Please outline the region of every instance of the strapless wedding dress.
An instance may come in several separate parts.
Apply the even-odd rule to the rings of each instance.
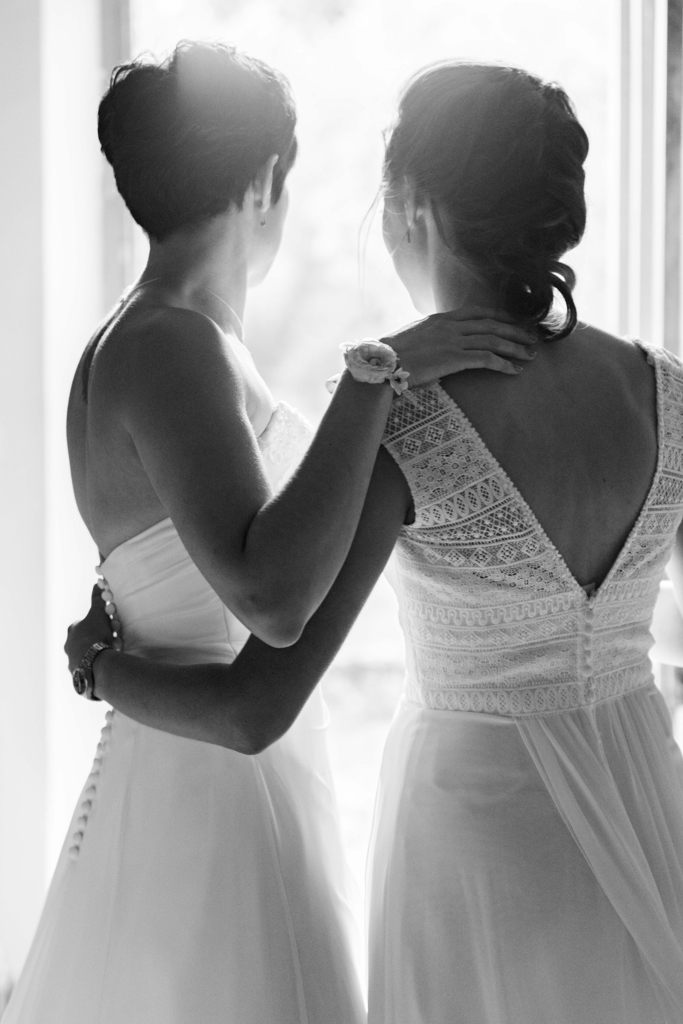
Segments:
[[[326,742],[327,709],[317,688],[287,735],[264,752],[252,757],[148,728],[109,710],[93,767],[75,811],[28,960],[2,1024],[360,1024],[365,1014],[355,961],[357,946]],[[222,605],[191,560],[168,518],[116,548],[101,565],[122,619],[127,651],[178,663],[232,661],[249,636],[244,626]],[[277,488],[299,460],[311,433],[300,415],[280,403],[259,443],[273,486]]]
[[[373,836],[370,909],[370,1024],[679,1024],[683,1019],[683,760],[672,737],[670,715],[653,681],[648,654],[653,642],[649,630],[658,589],[683,515],[683,364],[663,350],[647,351],[657,380],[658,463],[646,502],[612,569],[596,591],[584,592],[519,492],[461,410],[438,384],[406,393],[394,402],[384,441],[409,482],[415,505],[415,523],[403,529],[397,547],[398,595],[408,654],[407,686],[386,744]]]

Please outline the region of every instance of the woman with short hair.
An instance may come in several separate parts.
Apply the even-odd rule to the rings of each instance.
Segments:
[[[525,329],[475,313],[435,319],[393,335],[358,380],[347,371],[315,437],[295,410],[274,401],[241,339],[246,290],[265,276],[278,250],[287,208],[286,178],[296,152],[294,106],[285,80],[266,65],[224,46],[183,42],[165,62],[137,61],[116,70],[99,110],[99,138],[127,207],[151,239],[146,271],[89,343],[76,372],[68,409],[68,444],[78,509],[102,555],[101,569],[124,626],[128,650],[175,663],[230,664],[252,633],[275,648],[293,644],[332,586],[352,544],[395,391],[468,367],[488,365],[513,375],[535,340]],[[109,712],[93,767],[72,820],[32,948],[4,1022],[24,1024],[353,1024],[366,1016],[354,959],[352,918],[325,737],[327,713],[319,691],[312,687],[275,744],[236,724],[233,750],[160,731],[120,713]],[[251,709],[256,716],[269,713],[260,698]],[[79,671],[84,681],[94,650]]]

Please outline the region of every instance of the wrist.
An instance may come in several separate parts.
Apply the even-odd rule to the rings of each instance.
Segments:
[[[113,659],[120,656],[120,652],[112,647],[108,647],[98,653],[92,665],[93,685],[93,694],[96,700],[107,701],[108,686],[111,676],[110,670]]]
[[[103,641],[99,641],[92,644],[86,651],[72,674],[72,680],[74,688],[77,694],[89,700],[99,700],[100,698],[95,695],[94,664],[99,655],[104,651],[113,649],[113,644]]]
[[[351,376],[356,383],[377,387],[388,385],[395,394],[400,395],[408,388],[409,373],[402,368],[398,354],[390,345],[376,339],[365,339],[364,341],[341,346],[346,366],[345,374],[337,374],[326,382],[327,387],[332,393],[343,377]]]
[[[388,380],[378,384],[365,382],[355,379],[348,369],[342,373],[341,387],[345,402],[349,408],[354,410],[354,416],[361,416],[369,423],[379,419],[384,423],[389,415],[395,395]]]
[[[330,394],[335,395],[338,391],[349,400],[374,409],[386,403],[388,409],[394,394],[388,380],[380,383],[370,383],[356,379],[349,370],[345,369],[326,381],[325,385]]]
[[[344,386],[344,388],[350,392],[376,399],[379,398],[393,397],[393,392],[391,386],[390,381],[387,379],[378,383],[370,382],[360,380],[354,376],[350,369],[345,368],[340,375],[339,384]]]

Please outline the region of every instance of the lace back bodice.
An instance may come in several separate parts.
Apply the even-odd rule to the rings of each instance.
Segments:
[[[647,349],[648,360],[655,368],[657,385],[658,461],[651,488],[635,524],[604,582],[589,596],[577,582],[523,498],[461,410],[438,384],[406,392],[394,405],[383,441],[409,482],[415,505],[416,521],[402,530],[397,553],[401,617],[408,648],[408,695],[414,700],[433,709],[479,711],[512,716],[538,715],[592,705],[650,683],[651,618],[658,589],[683,512],[683,363],[662,349]]]

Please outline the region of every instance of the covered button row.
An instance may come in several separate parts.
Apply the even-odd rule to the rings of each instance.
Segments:
[[[111,625],[114,647],[118,649],[122,649],[121,632],[121,625],[114,600],[113,594],[106,579],[102,574],[102,568],[99,564],[94,568],[99,577],[98,581],[101,591],[101,597],[105,604],[105,612],[111,620]]]
[[[582,645],[581,656],[581,665],[582,675],[586,678],[592,677],[593,671],[593,643],[594,621],[594,608],[592,604],[588,604],[585,609],[584,616],[584,622],[581,640]]]
[[[111,721],[114,713],[110,709],[105,716],[106,722],[102,730],[96,753],[79,808],[79,814],[76,824],[76,828],[71,837],[72,843],[68,851],[71,859],[76,859],[80,851],[85,829],[97,790],[103,757],[111,732]]]

